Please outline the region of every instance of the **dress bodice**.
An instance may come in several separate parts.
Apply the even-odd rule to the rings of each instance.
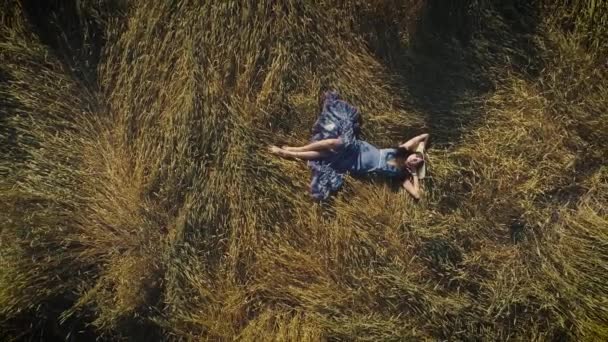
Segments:
[[[396,149],[389,148],[387,149],[379,149],[367,142],[363,141],[359,141],[359,150],[357,162],[353,164],[352,172],[361,174],[368,173],[380,173],[389,176],[396,176],[400,174],[400,170],[395,166],[388,163],[388,162],[396,157]]]
[[[379,165],[377,171],[389,176],[396,176],[400,175],[402,171],[395,165],[387,163],[392,160],[396,161],[396,156],[397,150],[393,148],[388,148],[386,149],[380,149],[381,156]]]

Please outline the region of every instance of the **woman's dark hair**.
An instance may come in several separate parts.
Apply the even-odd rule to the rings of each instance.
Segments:
[[[414,154],[420,156],[418,157],[423,158],[423,154],[420,152],[413,152],[403,147],[399,147],[397,148],[396,149],[396,155],[395,153],[396,158],[402,158],[403,160],[407,159],[410,155]]]
[[[395,157],[400,168],[404,169],[402,165],[404,165],[408,157],[413,154],[418,156],[418,157],[422,159],[420,166],[424,165],[424,158],[422,153],[420,152],[413,152],[407,149],[402,147],[398,147],[396,150]]]

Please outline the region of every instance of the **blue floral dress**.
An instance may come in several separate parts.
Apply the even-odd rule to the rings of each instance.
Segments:
[[[339,138],[342,142],[341,147],[328,156],[321,159],[313,160],[307,162],[312,171],[312,179],[310,188],[312,196],[318,200],[327,199],[331,193],[339,189],[343,183],[344,176],[348,172],[355,174],[377,173],[392,177],[399,176],[402,171],[387,162],[395,157],[396,149],[379,149],[365,141],[358,139],[360,131],[358,110],[346,102],[339,99],[337,92],[326,92],[324,100],[322,110],[312,129],[312,141],[316,141]]]

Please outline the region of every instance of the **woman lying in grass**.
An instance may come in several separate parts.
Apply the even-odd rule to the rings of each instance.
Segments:
[[[376,173],[392,177],[404,178],[403,186],[414,198],[419,199],[421,195],[419,183],[419,171],[424,171],[424,156],[422,152],[430,135],[424,134],[415,137],[402,144],[397,148],[379,149],[365,141],[358,139],[359,131],[359,115],[358,110],[344,101],[340,100],[336,92],[326,92],[322,98],[322,112],[313,127],[312,143],[301,147],[281,147],[271,146],[270,151],[275,154],[287,158],[291,157],[307,160],[313,174],[310,190],[314,198],[320,200],[325,199],[342,185],[345,172],[361,175],[361,174]]]

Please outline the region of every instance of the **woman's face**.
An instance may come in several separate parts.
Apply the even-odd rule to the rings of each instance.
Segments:
[[[412,154],[408,156],[406,160],[406,165],[411,168],[417,168],[422,164],[423,160],[418,154]]]

